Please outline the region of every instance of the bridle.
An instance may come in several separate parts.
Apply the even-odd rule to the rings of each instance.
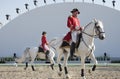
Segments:
[[[93,28],[97,29],[95,31],[98,31],[98,35],[97,32],[96,33],[97,35],[95,36],[99,36],[103,33],[106,33],[102,31],[100,31],[100,25],[99,27],[98,22],[95,22],[95,27]]]
[[[93,23],[94,22],[91,22],[85,26],[83,31],[81,33],[93,38],[99,38],[102,33],[106,33],[101,31],[100,30],[100,26],[99,26],[97,21],[95,21],[94,26],[93,32],[95,29],[96,34],[94,35],[89,34],[85,32],[85,30],[89,25]],[[88,54],[87,59],[91,54],[94,48],[93,46],[91,47],[89,47],[89,46],[85,41],[83,37],[81,38],[86,47],[90,49],[89,56]],[[97,32],[98,32],[98,33],[97,34]]]
[[[92,35],[85,32],[85,30],[89,25],[93,23],[94,22],[91,22],[85,26],[83,31],[82,32],[82,33],[94,38],[98,38],[98,35],[99,37],[102,33],[106,33],[101,31],[100,30],[100,26],[98,26],[98,22],[95,22],[94,25],[94,29],[97,29],[95,30],[96,34],[94,35]],[[97,35],[97,30],[99,33]]]

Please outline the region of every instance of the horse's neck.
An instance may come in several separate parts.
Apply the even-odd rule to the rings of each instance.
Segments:
[[[89,45],[91,45],[94,41],[94,37],[88,36],[90,35],[93,35],[95,34],[94,29],[94,23],[91,23],[90,25],[86,27],[84,31],[86,34],[83,34],[83,38],[85,42]],[[88,35],[87,34],[88,34],[90,34]]]
[[[55,39],[55,40],[51,42],[51,46],[56,47],[54,48],[60,47],[61,43],[62,43],[62,39],[64,38],[59,38]]]
[[[57,39],[56,43],[56,47],[60,47],[62,43],[63,38],[58,38],[60,39]]]

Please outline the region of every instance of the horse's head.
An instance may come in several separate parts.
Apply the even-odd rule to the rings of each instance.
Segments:
[[[105,39],[105,34],[104,30],[103,23],[99,20],[94,19],[95,27],[95,32],[96,34],[99,38],[100,39],[102,40]]]

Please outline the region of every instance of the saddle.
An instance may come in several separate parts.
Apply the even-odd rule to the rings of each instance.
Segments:
[[[44,49],[42,47],[38,47],[38,52],[41,53],[39,52],[44,52]]]
[[[71,32],[69,32],[64,36],[63,41],[60,47],[70,47],[70,44],[69,44],[72,38],[71,37]]]
[[[69,42],[68,42],[64,40],[63,41],[60,47],[70,47],[70,46]]]
[[[70,37],[69,38],[69,40],[71,39],[70,34],[69,32],[64,38],[62,43],[60,47],[70,47],[71,45],[70,46],[70,41],[67,41],[66,38],[66,37]],[[80,44],[82,36],[82,33],[81,33],[77,35],[77,41],[75,47],[76,48],[78,48]],[[68,38],[67,38],[67,39],[68,39]]]

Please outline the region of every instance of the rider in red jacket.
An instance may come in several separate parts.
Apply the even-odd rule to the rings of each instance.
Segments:
[[[46,36],[47,33],[44,31],[42,34],[41,42],[42,42],[41,46],[43,49],[46,55],[46,60],[48,60],[48,55],[50,51],[49,50],[48,44]]]
[[[79,15],[77,14],[80,14],[79,10],[76,8],[75,8],[71,11],[72,15],[68,17],[67,23],[67,27],[70,29],[72,38],[72,42],[70,50],[70,54],[71,58],[73,58],[73,54],[75,51],[75,47],[77,40],[77,35],[81,33],[80,32],[82,29],[81,25],[80,27],[80,22],[77,16]]]
[[[43,31],[41,40],[42,44],[41,45],[44,50],[44,51],[49,50],[48,47],[46,47],[48,44],[46,36],[46,32],[44,32]]]

